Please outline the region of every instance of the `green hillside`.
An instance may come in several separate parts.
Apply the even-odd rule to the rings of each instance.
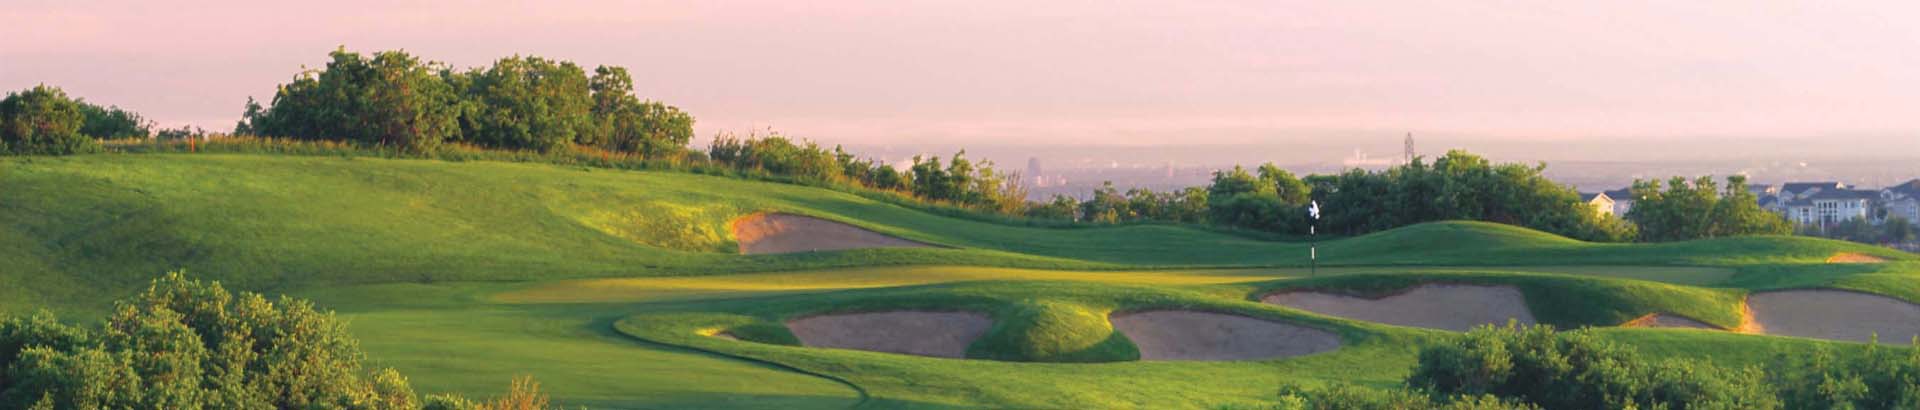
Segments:
[[[516,374],[534,374],[563,403],[609,408],[1200,408],[1267,401],[1280,383],[1396,385],[1410,368],[1420,345],[1452,337],[1453,333],[1361,322],[1257,302],[1263,294],[1292,288],[1381,295],[1423,283],[1473,283],[1516,287],[1542,324],[1609,327],[1651,313],[1679,314],[1728,329],[1740,325],[1742,297],[1756,290],[1839,287],[1920,301],[1920,257],[1883,248],[1803,237],[1749,237],[1655,244],[1593,244],[1512,226],[1474,222],[1427,223],[1362,236],[1319,241],[1320,270],[1307,270],[1307,242],[1267,241],[1168,224],[1088,228],[1035,228],[944,217],[828,189],[672,172],[640,172],[516,163],[255,155],[107,154],[54,158],[0,157],[0,312],[50,308],[72,317],[96,316],[161,273],[176,269],[235,288],[304,296],[348,319],[374,362],[404,371],[421,391],[485,395]],[[1295,323],[1337,333],[1344,343],[1337,351],[1289,359],[1224,362],[1145,362],[1102,318],[1111,312],[1152,308],[1199,309]],[[979,311],[997,319],[992,331],[967,351],[969,361],[790,346],[783,320],[816,312],[900,309]],[[762,210],[827,218],[946,248],[865,250],[781,255],[739,255],[729,222]],[[1816,345],[1855,350],[1857,344],[1691,330],[1617,329],[1604,334],[1662,357],[1703,357],[1728,365],[1756,364],[1775,353],[1802,352]],[[1837,253],[1859,253],[1889,260],[1879,264],[1826,264]],[[725,341],[701,335],[721,328],[764,343]]]

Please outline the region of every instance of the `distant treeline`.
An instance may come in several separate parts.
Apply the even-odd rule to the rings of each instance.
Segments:
[[[1356,235],[1430,221],[1475,220],[1517,225],[1588,241],[1666,241],[1746,235],[1791,233],[1790,225],[1780,216],[1760,208],[1741,176],[1729,177],[1724,191],[1710,178],[1641,181],[1632,188],[1637,201],[1623,219],[1592,207],[1573,189],[1544,177],[1545,164],[1496,164],[1469,152],[1453,150],[1429,163],[1423,158],[1379,171],[1353,169],[1337,174],[1300,177],[1268,163],[1251,172],[1241,166],[1214,172],[1210,185],[1169,192],[1134,189],[1121,193],[1109,183],[1093,192],[1086,201],[1062,195],[1028,207],[1030,217],[1067,218],[1097,223],[1157,222],[1204,223],[1223,227],[1302,235],[1313,229],[1325,234]],[[1321,220],[1310,220],[1307,207],[1316,202],[1321,206]]]

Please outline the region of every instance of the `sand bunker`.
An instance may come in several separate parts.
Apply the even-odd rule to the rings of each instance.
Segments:
[[[1793,290],[1757,293],[1749,296],[1748,303],[1755,321],[1768,334],[1862,342],[1868,341],[1876,333],[1882,343],[1904,345],[1916,336],[1920,336],[1920,305],[1889,297],[1856,292],[1835,290]]]
[[[1113,327],[1131,340],[1139,349],[1142,360],[1250,360],[1305,355],[1340,348],[1340,338],[1331,332],[1307,327],[1241,316],[1206,312],[1168,310],[1114,314],[1110,318]]]
[[[739,245],[741,254],[768,254],[894,247],[931,247],[931,245],[890,236],[842,223],[804,216],[779,213],[758,213],[735,220],[731,225],[732,232]]]
[[[1831,264],[1850,263],[1883,263],[1888,261],[1886,259],[1874,256],[1857,253],[1845,252],[1837,253],[1827,259],[1826,262]]]
[[[1693,319],[1675,315],[1662,313],[1654,313],[1637,318],[1621,325],[1623,327],[1652,328],[1682,328],[1716,330],[1722,330],[1721,328]]]
[[[936,357],[962,358],[970,344],[986,332],[994,324],[989,317],[980,313],[957,312],[891,311],[879,312],[819,315],[792,320],[786,324],[794,335],[806,346],[874,351]]]
[[[1414,287],[1401,293],[1375,299],[1316,292],[1284,292],[1264,296],[1261,301],[1328,315],[1396,325],[1460,331],[1487,324],[1504,325],[1512,319],[1523,325],[1530,325],[1536,322],[1525,302],[1523,294],[1516,288],[1509,286],[1488,286],[1429,284]]]

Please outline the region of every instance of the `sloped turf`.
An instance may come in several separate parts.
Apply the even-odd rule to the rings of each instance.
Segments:
[[[0,159],[0,312],[49,307],[75,318],[98,314],[160,273],[176,268],[235,288],[306,296],[345,315],[375,361],[401,368],[423,392],[488,393],[517,374],[535,374],[565,403],[620,408],[862,408],[1097,407],[1199,408],[1267,400],[1280,382],[1392,385],[1409,369],[1420,344],[1452,334],[1345,320],[1257,303],[1259,294],[1311,287],[1366,295],[1432,281],[1517,286],[1542,323],[1611,326],[1651,312],[1669,312],[1721,325],[1738,322],[1738,297],[1755,290],[1832,287],[1920,300],[1920,264],[1913,255],[1864,245],[1797,237],[1749,237],[1660,244],[1592,244],[1511,226],[1471,222],[1439,222],[1320,243],[1321,277],[1306,278],[1305,243],[1268,241],[1168,225],[1042,229],[946,218],[830,190],[680,173],[613,171],[532,164],[242,155],[139,154]],[[1248,362],[1158,363],[1125,361],[1139,354],[1100,320],[1114,310],[1152,307],[1205,309],[1305,324],[1341,334],[1339,350],[1299,358]],[[793,347],[778,319],[803,312],[908,306],[977,308],[1001,319],[967,354],[980,360],[949,360]],[[953,248],[740,256],[726,223],[758,211],[781,211],[829,219],[904,238]],[[1608,336],[1656,353],[1744,365],[1818,346],[1855,350],[1860,345],[1704,331],[1636,329],[1607,331]],[[1879,256],[1890,264],[1826,265],[1841,251]],[[716,328],[766,343],[734,342],[699,335]]]

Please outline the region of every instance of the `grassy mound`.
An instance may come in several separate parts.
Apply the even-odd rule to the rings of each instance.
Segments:
[[[1032,301],[1014,306],[1004,311],[1006,318],[970,349],[968,356],[993,360],[1037,362],[1098,362],[1134,360],[1140,358],[1140,351],[1126,337],[1113,329],[1106,314],[1083,306],[1051,301]]]

